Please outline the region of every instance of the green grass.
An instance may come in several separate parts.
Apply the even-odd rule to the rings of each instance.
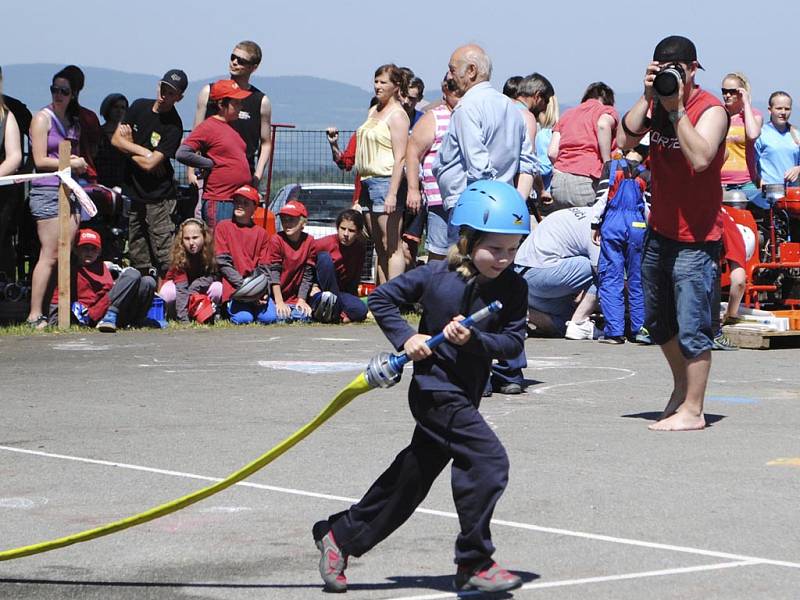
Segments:
[[[171,333],[190,330],[236,329],[245,328],[262,328],[269,329],[274,328],[323,326],[319,323],[304,323],[275,324],[267,326],[256,323],[245,325],[237,325],[227,320],[222,320],[210,325],[202,325],[194,322],[186,324],[175,321],[169,321],[169,327],[164,330],[149,328],[136,328],[122,329],[117,332],[123,334],[127,331],[151,331],[155,333]],[[72,325],[66,330],[61,330],[56,327],[49,327],[43,330],[34,330],[29,326],[23,323],[4,326],[0,326],[0,337],[15,336],[31,336],[77,334],[86,335],[105,335],[92,327]],[[363,323],[353,323],[341,326],[345,327],[375,326],[375,320],[369,319]],[[403,316],[415,327],[419,321],[419,314],[409,313]]]

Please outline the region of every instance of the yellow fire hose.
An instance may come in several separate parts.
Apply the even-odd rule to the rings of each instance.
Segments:
[[[114,533],[161,517],[177,511],[211,496],[243,480],[272,462],[310,434],[355,398],[372,388],[362,372],[309,422],[261,456],[221,481],[182,497],[135,515],[92,529],[64,537],[26,546],[11,549],[0,552],[0,561],[10,560],[45,552]]]
[[[370,360],[365,372],[361,373],[309,422],[264,454],[223,480],[212,485],[143,512],[99,527],[60,538],[7,550],[0,552],[0,561],[10,560],[53,550],[108,535],[161,517],[182,509],[211,496],[243,480],[267,465],[305,438],[358,396],[374,388],[387,388],[396,384],[400,379],[404,365],[410,360],[405,354],[380,353]],[[498,300],[473,314],[460,322],[467,328],[484,319],[491,313],[498,312],[503,306]],[[432,349],[445,341],[444,334],[440,333],[425,342]]]

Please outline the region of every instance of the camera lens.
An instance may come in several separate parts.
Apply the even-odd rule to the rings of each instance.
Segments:
[[[668,68],[656,74],[653,84],[654,88],[659,95],[665,97],[669,97],[674,95],[678,92],[681,76],[674,68]]]

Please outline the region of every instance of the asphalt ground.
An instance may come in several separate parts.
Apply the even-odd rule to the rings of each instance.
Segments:
[[[511,461],[511,481],[497,508],[492,530],[499,563],[522,576],[526,585],[512,594],[517,598],[662,599],[800,598],[800,349],[715,353],[705,410],[711,427],[699,433],[654,433],[646,428],[664,406],[671,387],[666,365],[657,347],[529,339],[528,393],[485,399],[481,410],[506,445]],[[0,550],[49,540],[132,515],[210,484],[259,456],[313,417],[377,352],[390,349],[375,325],[354,325],[131,332],[0,337]],[[302,443],[243,483],[172,515],[106,537],[38,555],[0,563],[0,598],[163,599],[323,598],[310,525],[356,501],[410,439],[413,423],[406,401],[409,372],[397,387],[362,394]],[[365,556],[350,561],[348,598],[413,599],[452,598],[453,544],[458,527],[445,471],[418,512],[402,528]]]

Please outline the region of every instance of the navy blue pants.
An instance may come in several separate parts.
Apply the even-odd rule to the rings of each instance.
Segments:
[[[363,321],[366,317],[368,308],[357,296],[340,290],[335,268],[331,255],[327,252],[321,252],[317,255],[316,264],[317,282],[321,290],[331,292],[337,296],[337,302],[334,309],[334,315],[340,315],[343,311],[352,322]],[[315,294],[310,300],[310,304],[314,309],[319,302],[321,294]]]
[[[144,322],[154,296],[156,285],[155,279],[150,276],[143,276],[135,268],[126,268],[121,273],[108,294],[110,304],[109,308],[117,312],[118,316],[117,325],[121,327],[128,325],[139,325]],[[49,319],[51,324],[56,324],[58,319],[58,304],[50,305],[50,315]]]
[[[452,459],[451,478],[453,496],[460,523],[460,531],[455,544],[455,563],[470,565],[484,562],[491,557],[495,548],[491,541],[490,524],[494,509],[507,484],[509,463],[505,448],[478,411],[478,405],[459,392],[422,392],[412,380],[409,392],[409,405],[417,424],[410,444],[399,453],[391,465],[375,482],[360,501],[346,511],[333,515],[329,519],[336,541],[346,555],[360,556],[383,540],[408,519],[428,493],[434,481]]]

